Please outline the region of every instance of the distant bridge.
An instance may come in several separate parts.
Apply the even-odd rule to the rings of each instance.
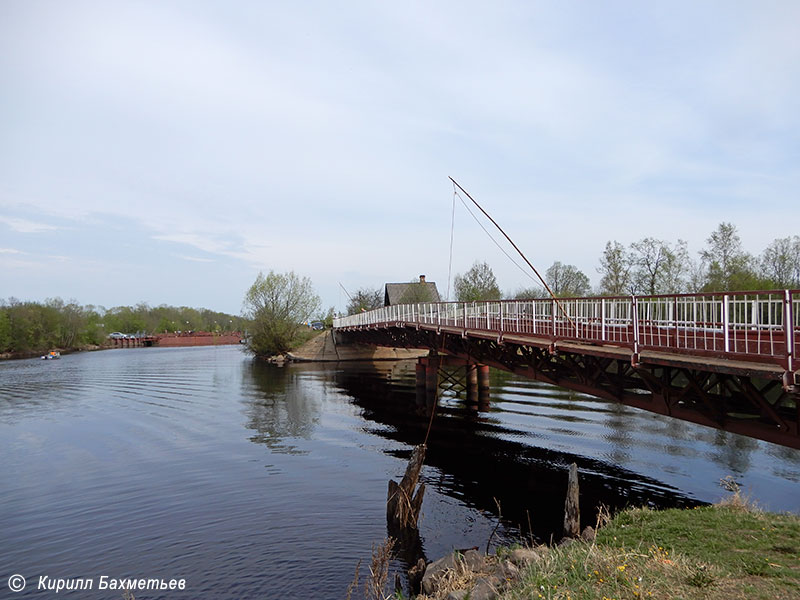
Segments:
[[[222,333],[197,331],[189,333],[171,333],[147,335],[132,335],[121,338],[109,338],[109,343],[116,348],[141,347],[175,347],[221,345],[232,345],[239,344],[242,338],[242,334],[238,332],[226,332]]]
[[[468,365],[488,365],[527,377],[646,410],[800,449],[800,373],[796,359],[800,350],[800,290],[614,297],[401,304],[335,319],[336,336],[347,341],[383,346],[424,348],[465,361]]]

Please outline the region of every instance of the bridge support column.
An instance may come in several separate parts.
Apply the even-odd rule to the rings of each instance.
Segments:
[[[468,363],[465,365],[466,377],[466,399],[467,403],[472,405],[478,403],[478,393],[479,389],[478,380],[478,365],[473,363]]]
[[[416,400],[418,406],[424,406],[426,403],[426,364],[419,360],[415,366],[415,374],[416,378],[415,382]]]
[[[415,367],[415,384],[416,398],[418,405],[434,405],[438,399],[440,384],[443,389],[450,391],[455,390],[457,394],[465,393],[466,404],[474,409],[486,412],[489,408],[490,383],[489,378],[489,366],[454,357],[442,356],[420,357]],[[442,367],[451,367],[448,371],[439,373]],[[460,375],[454,375],[452,367],[458,371]]]
[[[478,389],[478,398],[479,410],[486,411],[489,409],[489,401],[490,389],[489,374],[490,370],[488,365],[479,364],[477,365]]]
[[[425,389],[426,403],[429,405],[435,405],[438,399],[438,392],[439,376],[438,372],[439,366],[439,361],[438,357],[428,357],[425,364]]]

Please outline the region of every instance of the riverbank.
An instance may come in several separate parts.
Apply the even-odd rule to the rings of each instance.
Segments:
[[[14,360],[34,358],[38,358],[52,350],[58,352],[63,355],[72,353],[93,351],[111,349],[113,346],[103,345],[98,345],[90,344],[72,348],[50,348],[38,351],[34,350],[22,352],[8,352],[0,353],[0,361],[5,360]]]
[[[440,572],[434,591],[415,597],[419,600],[501,599],[590,600],[660,598],[711,599],[727,600],[734,598],[791,599],[800,597],[800,519],[797,515],[762,512],[735,495],[732,499],[716,505],[685,509],[654,510],[639,508],[622,511],[598,530],[595,541],[574,540],[555,547],[540,546],[528,549],[500,549],[495,555],[471,562],[479,569],[470,568],[469,560],[451,560],[453,568]]]
[[[415,359],[428,354],[428,350],[412,349],[337,343],[336,336],[332,330],[327,330],[316,335],[295,349],[285,355],[284,360],[300,362],[328,362],[351,361],[374,361]]]
[[[37,358],[52,350],[59,352],[63,355],[81,352],[131,347],[184,347],[230,345],[239,345],[243,336],[238,332],[217,334],[212,332],[197,332],[190,334],[157,334],[146,338],[132,339],[109,339],[103,344],[85,344],[77,347],[67,348],[50,348],[20,352],[10,352],[0,353],[0,360],[9,360]]]

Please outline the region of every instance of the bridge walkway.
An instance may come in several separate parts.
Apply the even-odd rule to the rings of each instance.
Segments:
[[[772,291],[630,297],[495,301],[467,303],[425,303],[390,306],[334,320],[337,334],[358,342],[382,346],[423,348],[515,372],[525,376],[661,413],[800,449],[800,377],[795,360],[800,346],[800,290],[776,290]]]

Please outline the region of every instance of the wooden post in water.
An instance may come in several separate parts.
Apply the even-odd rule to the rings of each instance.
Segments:
[[[418,482],[420,472],[424,462],[426,447],[423,443],[414,448],[404,476],[399,485],[392,479],[388,485],[387,510],[387,521],[391,529],[396,528],[403,530],[416,529],[423,498],[425,488],[424,484],[420,484],[418,490],[414,492]]]
[[[564,537],[578,537],[580,533],[579,489],[578,476],[578,472],[576,463],[572,463],[569,468],[568,485],[565,505],[564,524]]]

